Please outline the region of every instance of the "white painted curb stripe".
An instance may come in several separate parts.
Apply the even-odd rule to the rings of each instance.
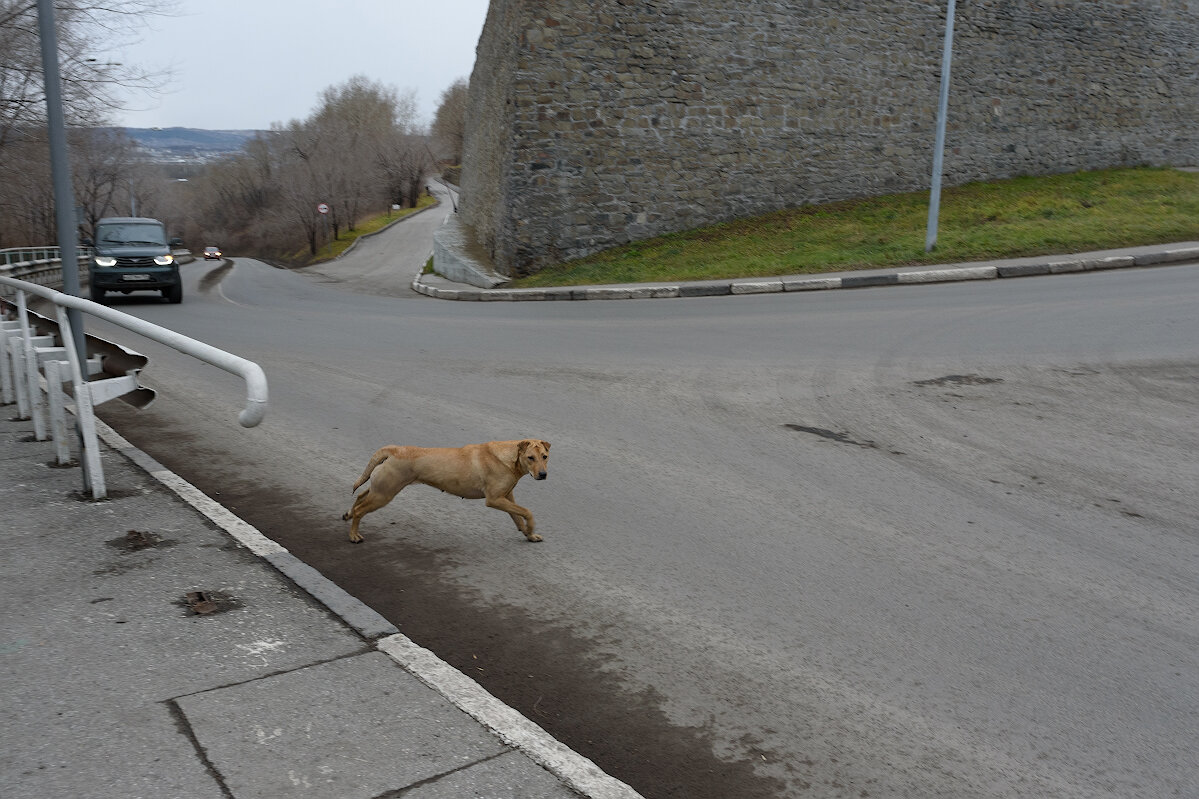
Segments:
[[[731,293],[736,295],[766,293],[773,293],[783,291],[783,283],[781,279],[770,280],[747,282],[735,282],[731,284]]]
[[[902,284],[915,283],[948,282],[984,279],[995,279],[998,275],[998,269],[994,266],[985,266],[981,267],[964,267],[960,268],[927,270],[898,273],[898,282]]]
[[[400,633],[379,640],[376,645],[404,668],[491,730],[509,745],[519,749],[536,762],[557,776],[571,788],[593,799],[643,799],[640,795],[626,784],[608,775],[592,762],[557,741],[539,726],[497,699],[476,682],[439,659],[432,652],[417,645]]]

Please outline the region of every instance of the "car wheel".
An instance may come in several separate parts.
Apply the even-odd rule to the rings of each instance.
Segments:
[[[93,284],[89,285],[90,300],[99,303],[104,303],[105,293],[104,289],[100,288]]]
[[[182,299],[182,287],[178,284],[167,289],[163,289],[162,292],[163,297],[168,300],[169,303],[176,304],[181,303]]]

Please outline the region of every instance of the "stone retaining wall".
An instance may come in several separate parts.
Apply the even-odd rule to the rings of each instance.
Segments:
[[[471,79],[460,218],[472,239],[503,275],[515,276],[630,241],[801,204],[928,188],[929,184],[946,2],[833,0],[781,2],[707,0],[492,0]],[[1199,0],[958,0],[944,183],[1141,164],[1181,166],[1199,164]]]

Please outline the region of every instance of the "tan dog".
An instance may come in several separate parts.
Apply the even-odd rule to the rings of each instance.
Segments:
[[[429,448],[409,446],[386,446],[375,452],[352,490],[356,491],[369,480],[370,488],[357,496],[351,508],[342,516],[343,520],[352,520],[349,539],[353,544],[364,541],[358,530],[362,517],[385,506],[404,488],[414,483],[421,483],[467,499],[485,498],[487,506],[507,512],[527,539],[533,543],[544,540],[534,530],[533,516],[529,510],[515,503],[512,493],[517,482],[528,473],[538,480],[546,479],[549,442],[535,438],[516,441],[494,441],[455,448]]]

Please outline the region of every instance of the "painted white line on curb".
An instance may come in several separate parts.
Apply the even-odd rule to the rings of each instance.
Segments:
[[[940,282],[951,282],[969,280],[994,279],[998,276],[998,269],[994,266],[986,266],[982,267],[966,267],[960,268],[927,270],[898,273],[898,283],[905,284]]]
[[[626,784],[608,775],[592,762],[562,744],[529,719],[498,700],[476,682],[400,633],[378,640],[376,647],[391,657],[400,665],[492,731],[509,745],[519,749],[536,762],[556,775],[572,788],[593,799],[642,799],[640,795]]]
[[[731,283],[730,293],[735,295],[769,293],[783,292],[783,283],[781,279],[771,280],[748,282],[735,282]]]

